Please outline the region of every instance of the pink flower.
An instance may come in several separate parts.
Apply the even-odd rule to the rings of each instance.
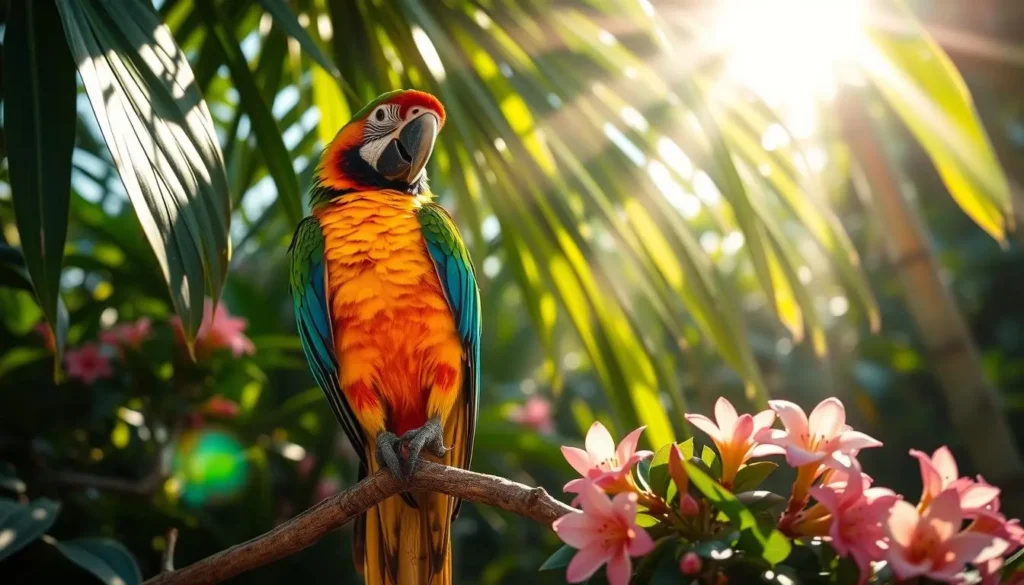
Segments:
[[[960,478],[956,462],[949,448],[944,446],[936,450],[931,457],[921,451],[911,450],[910,454],[919,460],[923,488],[918,510],[923,511],[938,494],[948,488],[953,487],[960,496],[960,505],[963,512],[971,518],[976,512],[989,506],[997,499],[1000,492],[998,488],[983,482],[976,482],[966,477]]]
[[[702,562],[700,557],[696,553],[691,551],[684,554],[680,561],[680,571],[683,575],[690,576],[696,575],[702,570]]]
[[[960,530],[963,514],[959,504],[960,497],[954,488],[939,493],[921,515],[911,503],[900,500],[893,504],[887,524],[887,531],[890,538],[888,560],[895,574],[902,579],[923,575],[930,578],[951,583],[960,581],[958,575],[967,563],[984,563],[1001,555],[1007,548],[1008,542],[987,534]]]
[[[762,431],[757,439],[767,444],[777,445],[785,450],[787,462],[794,467],[816,464],[830,465],[834,464],[843,465],[835,459],[835,454],[852,455],[862,449],[882,446],[880,442],[863,433],[852,430],[845,422],[845,408],[837,398],[828,398],[820,403],[812,412],[809,419],[801,408],[792,402],[781,400],[768,401],[771,407],[785,426],[785,430],[769,429]]]
[[[112,370],[109,359],[103,355],[96,344],[90,343],[81,346],[77,349],[70,349],[65,352],[64,359],[68,377],[72,379],[77,379],[89,385],[93,384],[97,379],[112,376]]]
[[[630,556],[640,556],[653,551],[654,542],[644,529],[636,524],[637,506],[637,495],[633,493],[620,493],[610,500],[593,482],[587,481],[580,489],[581,513],[568,514],[555,521],[552,527],[562,541],[579,550],[568,566],[566,578],[569,583],[583,582],[593,575],[602,565],[607,564],[607,578],[609,585],[627,585],[632,572]]]
[[[885,537],[884,525],[892,506],[900,498],[888,488],[871,488],[869,478],[855,466],[839,472],[828,484],[811,488],[810,493],[831,516],[829,531],[832,546],[841,557],[852,556],[861,571],[861,583],[866,583],[872,573],[871,562],[882,560],[884,553],[881,543]]]
[[[616,447],[608,430],[599,421],[595,421],[588,431],[585,441],[586,450],[565,446],[561,450],[569,464],[584,477],[573,480],[564,485],[564,491],[578,494],[587,480],[594,482],[601,488],[611,494],[627,491],[636,491],[631,472],[633,466],[640,461],[654,454],[650,451],[636,451],[639,438],[645,427],[641,427],[628,434]]]
[[[218,349],[229,349],[236,358],[255,353],[255,347],[249,338],[243,334],[248,324],[246,319],[231,316],[224,302],[219,303],[214,312],[212,299],[206,298],[204,306],[203,321],[196,335],[195,346],[198,355],[206,355]],[[179,341],[183,341],[184,337],[180,317],[171,317],[170,322],[178,335]]]
[[[554,423],[552,417],[550,401],[540,396],[535,395],[529,397],[523,406],[517,407],[508,415],[509,420],[525,427],[532,428],[538,432],[544,434],[550,434],[554,432]]]
[[[152,333],[151,328],[152,323],[150,318],[143,317],[132,323],[123,323],[115,326],[107,330],[100,332],[99,337],[100,341],[109,345],[137,350],[141,347],[142,343],[150,337]]]
[[[993,503],[992,509],[984,509],[976,512],[976,518],[967,526],[966,531],[986,534],[1003,540],[1008,543],[1008,547],[1004,554],[1009,554],[1024,546],[1024,528],[1017,519],[1009,520],[998,512],[998,498]],[[1001,570],[1004,564],[1004,558],[998,556],[983,562],[978,563],[977,567],[982,577],[982,585],[996,584],[1000,582]]]
[[[739,415],[731,403],[725,397],[720,397],[715,404],[715,422],[700,414],[685,414],[686,420],[709,435],[717,447],[722,465],[722,484],[727,487],[732,486],[739,468],[750,458],[784,453],[783,449],[775,445],[760,444],[754,439],[757,435],[771,427],[775,419],[775,412],[767,410],[752,416],[748,414]]]

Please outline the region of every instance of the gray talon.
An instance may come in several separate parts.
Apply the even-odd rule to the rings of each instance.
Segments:
[[[376,444],[376,456],[378,464],[386,468],[399,480],[404,481],[407,477],[403,470],[402,462],[399,451],[402,440],[393,433],[386,431],[382,431],[377,435]]]
[[[405,473],[411,475],[419,458],[421,451],[425,449],[429,453],[442,459],[448,450],[443,443],[443,430],[439,418],[433,418],[420,428],[406,432],[400,439],[401,443],[400,449]]]

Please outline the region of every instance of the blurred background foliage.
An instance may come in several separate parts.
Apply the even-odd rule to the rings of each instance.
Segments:
[[[265,531],[354,480],[353,455],[308,371],[295,332],[286,279],[286,250],[321,148],[362,104],[390,88],[413,87],[437,94],[449,114],[430,168],[432,190],[458,220],[479,270],[484,308],[483,395],[474,468],[559,491],[569,471],[557,448],[576,441],[596,417],[619,435],[643,423],[653,446],[688,435],[682,411],[707,411],[719,395],[756,409],[771,397],[808,405],[832,394],[847,403],[854,424],[888,445],[863,457],[876,481],[911,494],[918,488],[906,450],[950,444],[960,459],[1011,494],[1024,492],[1019,451],[1024,420],[1024,254],[1012,227],[1024,173],[1024,9],[1013,0],[914,0],[547,1],[543,0],[203,0],[130,1],[120,5],[167,29],[126,29],[112,0],[59,0],[60,17],[118,48],[100,56],[141,66],[148,41],[169,30],[195,76],[186,89],[204,97],[223,159],[212,159],[208,197],[230,200],[231,266],[219,307],[170,297],[158,263],[169,251],[144,236],[146,214],[128,195],[121,177],[149,161],[115,162],[92,110],[110,102],[95,102],[80,54],[73,156],[40,152],[45,172],[70,164],[71,194],[62,272],[49,286],[19,231],[8,154],[23,146],[6,116],[19,89],[3,68],[5,152],[0,153],[0,460],[12,463],[29,494],[64,503],[51,532],[58,538],[112,537],[132,550],[145,576],[157,572],[168,526],[181,529],[176,562],[182,565]],[[558,543],[548,530],[493,510],[470,505],[456,524],[458,571],[468,583],[558,582],[535,570]],[[232,582],[355,581],[345,529],[311,549]],[[218,241],[203,241],[186,275],[209,297],[219,295]],[[14,575],[45,554],[36,543],[0,565],[0,574]],[[68,313],[63,358],[46,323],[61,305]],[[183,339],[194,331],[196,362],[190,359]],[[14,24],[3,21],[5,50]],[[35,211],[48,221],[59,206]],[[18,14],[9,0],[0,14]]]

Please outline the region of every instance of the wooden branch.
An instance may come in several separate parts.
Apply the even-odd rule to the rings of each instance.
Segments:
[[[268,532],[180,569],[160,574],[146,581],[144,585],[204,585],[213,584],[296,553],[312,545],[325,535],[355,519],[362,513],[386,499],[406,491],[432,491],[499,508],[548,526],[561,516],[579,511],[551,497],[543,488],[528,486],[499,477],[477,473],[422,460],[412,477],[404,484],[386,470],[381,470],[347,490],[334,495]]]

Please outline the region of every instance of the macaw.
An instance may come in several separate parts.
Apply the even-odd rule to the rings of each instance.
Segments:
[[[382,468],[406,479],[421,456],[455,467],[469,468],[472,455],[480,382],[480,299],[475,272],[466,247],[449,213],[431,200],[425,168],[445,119],[445,109],[433,95],[413,90],[398,90],[381,95],[353,116],[324,149],[310,190],[311,214],[299,223],[290,246],[290,285],[300,339],[313,374],[360,459],[360,479]],[[392,497],[367,512],[357,523],[353,556],[368,585],[449,585],[452,581],[450,528],[461,502],[443,494],[426,492]]]

